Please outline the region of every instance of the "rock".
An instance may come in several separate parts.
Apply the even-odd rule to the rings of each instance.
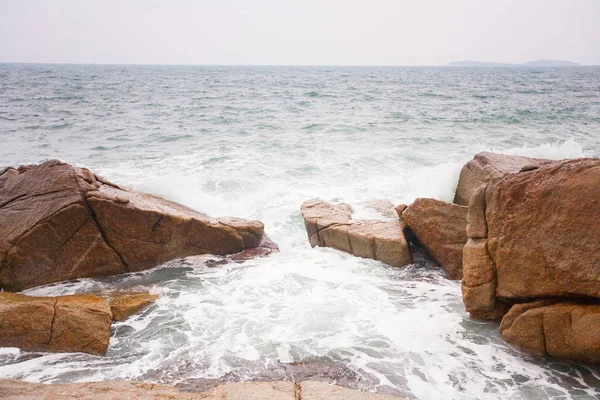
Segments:
[[[145,308],[158,299],[161,296],[157,294],[151,294],[148,292],[127,292],[123,293],[115,293],[108,296],[110,309],[111,309],[113,321],[121,321]]]
[[[398,217],[402,217],[403,212],[407,209],[408,206],[405,204],[399,204],[399,205],[395,207],[395,210],[398,216]]]
[[[54,282],[78,278],[106,276],[149,269],[172,259],[199,254],[232,254],[258,246],[263,236],[263,223],[232,218],[212,218],[181,205],[147,194],[138,193],[111,183],[83,168],[77,168],[53,159],[40,165],[6,169],[0,176],[0,286],[11,292]]]
[[[71,352],[83,352],[98,355],[104,355],[108,347],[112,317],[111,310],[107,300],[93,295],[82,295],[62,296],[54,298],[35,297],[3,292],[0,296],[0,346],[9,347],[16,347],[28,351]]]
[[[141,382],[118,380],[112,381],[66,384],[41,384],[9,379],[0,379],[0,393],[5,400],[45,399],[78,399],[82,398],[100,400],[127,399],[134,399],[207,400],[220,400],[224,399],[233,400],[319,400],[323,399],[334,400],[340,399],[355,400],[402,400],[398,397],[362,392],[322,383],[309,381],[300,383],[288,382],[239,382],[218,386],[207,392],[198,393],[180,392],[174,386]]]
[[[469,239],[463,251],[463,302],[473,318],[492,319],[502,316],[511,304],[547,297],[556,298],[570,296],[600,298],[600,159],[578,159],[546,163],[535,169],[504,176],[479,189],[471,199],[467,218],[469,222],[467,231]]]
[[[360,257],[373,259],[381,261],[393,267],[401,267],[411,263],[411,257],[409,248],[403,233],[404,223],[398,220],[388,221],[364,220],[352,220],[352,208],[346,204],[333,205],[318,199],[312,199],[302,204],[301,209],[311,246],[331,247]]]
[[[471,197],[477,188],[492,181],[493,179],[498,178],[510,173],[518,173],[523,168],[527,168],[531,169],[549,162],[549,160],[531,158],[527,157],[506,155],[486,152],[482,152],[478,154],[462,168],[454,200],[454,204],[464,205],[468,205]]]
[[[322,382],[311,381],[301,382],[300,389],[300,397],[295,397],[304,400],[398,400],[399,398],[395,396],[363,392],[332,385]]]
[[[358,219],[375,219],[379,220],[384,219],[395,219],[398,217],[396,209],[393,204],[388,200],[383,199],[375,200],[364,201],[357,204],[362,207],[369,210],[375,214],[375,218],[357,218],[355,216],[352,218]]]
[[[415,235],[420,245],[424,248],[425,252],[447,272],[451,279],[462,279],[462,258],[463,248],[467,240],[466,230],[467,218],[467,207],[428,198],[418,198],[402,214],[402,218]]]
[[[279,252],[279,247],[265,234],[264,234],[260,243],[257,247],[247,249],[230,257],[231,261],[240,262],[250,260],[256,258],[265,257],[272,254]]]
[[[600,159],[578,159],[551,163],[532,171],[509,175],[490,184],[486,191],[487,246],[495,265],[498,284],[495,292],[500,299],[517,300],[537,297],[573,295],[600,298]]]
[[[550,301],[546,300],[514,305],[504,317],[500,326],[500,330],[503,340],[529,353],[542,356],[547,356],[593,363],[600,363],[600,303],[589,304],[573,300],[562,302]]]

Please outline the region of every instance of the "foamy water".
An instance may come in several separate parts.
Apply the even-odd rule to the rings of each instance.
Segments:
[[[486,150],[556,159],[599,155],[600,112],[598,70],[512,70],[470,71],[446,69],[245,69],[225,68],[0,66],[0,132],[6,139],[0,153],[4,165],[38,162],[55,157],[89,168],[118,183],[174,200],[215,216],[231,215],[261,220],[282,252],[267,258],[209,269],[202,258],[171,262],[152,270],[116,277],[57,284],[29,290],[27,294],[42,296],[124,289],[144,289],[161,294],[160,300],[138,315],[114,324],[107,356],[32,353],[0,348],[0,376],[39,382],[75,382],[123,378],[178,384],[195,378],[250,380],[297,363],[330,364],[352,372],[349,386],[392,393],[416,399],[592,399],[600,395],[600,369],[527,356],[509,347],[499,337],[497,323],[470,320],[464,311],[459,282],[449,280],[432,262],[418,255],[414,264],[400,270],[330,249],[309,247],[299,209],[301,202],[313,197],[357,205],[358,216],[369,216],[359,203],[374,199],[389,199],[396,204],[427,196],[451,202],[461,166],[477,152]]]

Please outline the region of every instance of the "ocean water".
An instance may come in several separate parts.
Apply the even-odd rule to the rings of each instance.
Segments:
[[[414,264],[400,270],[330,249],[309,247],[299,209],[301,202],[314,197],[353,204],[361,215],[360,201],[386,198],[397,204],[427,196],[451,202],[461,166],[479,151],[493,151],[557,159],[600,155],[600,68],[417,68],[104,66],[0,64],[0,166],[35,163],[54,158],[89,168],[119,184],[162,196],[215,216],[236,216],[261,220],[282,252],[268,258],[210,268],[201,259],[177,260],[145,272],[101,279],[85,279],[28,290],[31,295],[54,295],[118,289],[147,289],[162,295],[149,309],[127,320],[114,324],[107,356],[30,353],[11,348],[0,348],[0,377],[59,383],[128,378],[185,385],[193,382],[298,377],[300,367],[314,372],[314,376],[363,389],[403,395],[411,399],[594,399],[600,395],[600,368],[527,356],[505,344],[498,335],[498,324],[471,320],[464,311],[459,282],[451,281],[429,259],[417,257]]]

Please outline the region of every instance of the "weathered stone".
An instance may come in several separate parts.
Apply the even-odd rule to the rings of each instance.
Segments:
[[[490,184],[486,191],[486,218],[488,234],[487,245],[489,253],[495,264],[497,279],[496,293],[499,298],[514,301],[539,297],[574,295],[600,298],[600,159],[579,159],[550,163],[532,171],[508,175]]]
[[[485,218],[486,205],[485,200],[485,196],[487,185],[483,185],[476,190],[472,197],[468,207],[466,232],[469,238],[477,239],[482,238],[487,238],[487,226]]]
[[[112,314],[107,300],[93,295],[84,295],[62,296],[54,298],[34,297],[4,292],[0,294],[0,346],[15,347],[30,351],[71,352],[83,352],[99,355],[104,355],[108,347]]]
[[[402,400],[398,397],[362,392],[317,382],[308,381],[299,383],[289,382],[242,382],[220,385],[209,391],[200,393],[180,392],[174,386],[141,382],[118,380],[112,381],[66,384],[41,384],[9,379],[0,379],[0,393],[3,399],[9,400],[56,399],[87,399],[104,400],[123,399],[188,400],[287,400],[339,400]]]
[[[279,247],[265,234],[264,234],[260,243],[257,247],[246,249],[241,252],[234,255],[230,257],[231,260],[237,262],[241,262],[270,255],[279,252]]]
[[[487,244],[485,239],[469,239],[463,249],[463,276],[461,288],[466,311],[470,313],[471,317],[475,319],[495,319],[501,317],[506,311],[508,306],[497,299],[496,294],[496,288],[497,284],[493,262],[489,255],[487,248]]]
[[[395,207],[396,214],[397,212],[398,217],[402,217],[403,212],[407,209],[408,206],[405,204],[400,204]]]
[[[346,204],[332,205],[317,198],[306,202],[302,205],[301,209],[311,246],[331,247],[360,257],[379,260],[393,267],[399,267],[409,264],[411,260],[410,251],[403,233],[404,224],[400,220],[388,221],[366,220],[351,220],[352,208]]]
[[[539,166],[550,161],[526,157],[506,155],[486,152],[478,153],[478,154],[462,168],[454,200],[454,203],[462,205],[468,205],[473,194],[478,187],[488,183],[495,179],[510,173],[518,173],[524,167]]]
[[[152,303],[158,299],[160,295],[147,292],[126,292],[122,293],[115,293],[108,296],[110,308],[111,309],[113,321],[121,321],[149,306]]]
[[[148,269],[175,258],[201,254],[233,254],[259,245],[263,235],[263,226],[261,222],[229,218],[214,219],[183,206],[151,195],[134,192],[111,183],[83,168],[76,168],[55,159],[39,165],[5,169],[0,176],[0,286],[6,290],[15,291],[59,281],[85,277],[98,277]]]
[[[402,214],[402,218],[408,225],[427,254],[431,257],[447,272],[451,279],[461,279],[463,274],[462,267],[463,248],[467,240],[466,230],[467,212],[467,207],[428,198],[418,198]]]
[[[591,304],[579,302],[573,300],[557,303],[557,299],[550,301],[539,301],[514,305],[504,317],[500,326],[501,335],[505,341],[527,352],[542,356],[548,356],[594,363],[600,363],[600,304]]]
[[[311,381],[301,382],[300,389],[301,389],[300,396],[295,399],[308,400],[399,400],[399,398],[395,396],[374,393],[362,392],[329,384],[322,382]]]

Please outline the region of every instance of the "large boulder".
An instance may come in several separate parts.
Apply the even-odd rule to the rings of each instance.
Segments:
[[[524,169],[534,168],[549,162],[549,160],[539,159],[519,156],[515,156],[485,152],[479,153],[462,168],[454,199],[454,203],[467,206],[475,190],[480,186],[488,183],[495,179],[511,173],[517,173]]]
[[[67,352],[83,352],[98,355],[104,355],[108,347],[112,315],[108,300],[94,295],[82,295],[62,296],[54,298],[42,297],[31,297],[19,294],[3,292],[0,296],[0,346],[7,347],[17,347],[23,350],[32,351]]]
[[[91,399],[102,400],[127,399],[218,400],[226,399],[231,400],[338,400],[402,400],[398,397],[387,395],[362,392],[324,383],[308,381],[299,383],[278,381],[274,382],[238,382],[218,386],[206,392],[198,393],[181,392],[174,386],[141,382],[118,380],[113,381],[63,384],[45,384],[33,383],[10,379],[0,379],[0,393],[5,400],[46,399]]]
[[[548,163],[538,168],[504,176],[477,190],[469,205],[467,234],[470,238],[463,251],[463,299],[467,309],[473,317],[486,319],[500,317],[506,310],[506,304],[543,297],[578,296],[600,298],[600,172],[600,159],[578,159]]]
[[[398,219],[386,221],[370,220],[352,220],[353,209],[347,204],[339,204],[335,205],[325,202],[320,199],[312,199],[302,204],[301,209],[309,239],[312,246],[331,247],[360,257],[378,260],[394,267],[401,267],[411,263],[411,254],[403,232],[404,224]]]
[[[500,331],[503,339],[507,342],[526,352],[541,356],[548,356],[594,363],[600,363],[600,303],[590,304],[572,300],[564,302],[550,301],[546,300],[514,305],[504,317],[500,326]]]
[[[199,254],[231,254],[259,246],[264,233],[262,223],[232,218],[215,219],[176,203],[148,194],[138,193],[111,183],[83,168],[77,168],[55,160],[38,165],[5,169],[0,175],[0,286],[9,291],[17,291],[36,286],[75,278],[104,276],[143,270],[154,267],[172,259]]]
[[[451,279],[462,279],[462,258],[463,248],[467,240],[466,230],[467,218],[467,207],[428,198],[418,198],[400,214],[402,218],[415,235],[420,245],[424,248],[425,252],[447,272]]]

